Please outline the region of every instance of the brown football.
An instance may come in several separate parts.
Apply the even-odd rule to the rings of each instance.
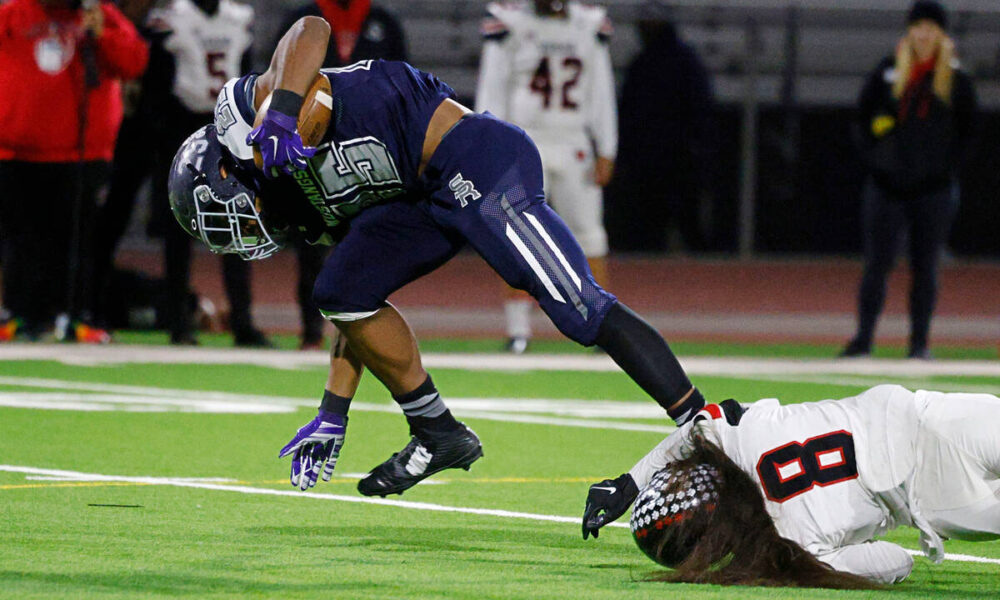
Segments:
[[[315,146],[320,143],[328,128],[332,112],[332,103],[331,88],[328,78],[319,73],[306,93],[298,117],[298,130],[305,146]],[[258,109],[254,121],[254,128],[259,126],[270,104],[271,96],[269,93]],[[256,144],[253,148],[254,161],[258,168],[262,167],[262,157]]]

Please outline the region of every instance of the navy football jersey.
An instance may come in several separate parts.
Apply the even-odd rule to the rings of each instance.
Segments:
[[[313,217],[320,216],[323,229],[334,230],[367,207],[415,191],[418,185],[417,176],[426,129],[435,110],[444,99],[456,97],[452,88],[432,75],[418,70],[401,61],[366,60],[342,68],[323,69],[319,72],[329,79],[331,86],[332,117],[327,131],[308,167],[265,184],[264,197],[279,196],[287,217],[304,231],[311,242],[316,243],[315,220],[310,228],[301,209],[308,204]],[[254,168],[252,149],[245,141],[254,123],[254,85],[257,73],[229,80],[220,93],[215,109],[215,123],[220,140],[246,170]]]

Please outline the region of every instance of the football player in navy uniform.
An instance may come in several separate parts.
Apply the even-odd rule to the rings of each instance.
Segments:
[[[287,20],[279,30],[281,35],[303,16],[321,16],[332,26],[331,39],[323,67],[342,67],[365,59],[408,60],[403,27],[393,14],[368,0],[316,0],[290,11]],[[321,348],[323,343],[322,318],[312,300],[312,289],[329,248],[311,245],[296,239],[295,248],[298,256],[299,276],[297,293],[303,327],[300,348],[306,350]]]
[[[366,60],[343,68],[320,70],[331,30],[325,20],[307,17],[297,22],[279,43],[267,72],[229,80],[218,98],[215,124],[198,130],[178,149],[168,184],[171,208],[182,227],[216,252],[237,254],[248,260],[266,258],[281,248],[290,230],[315,243],[336,243],[315,284],[313,297],[325,318],[333,322],[345,341],[332,350],[330,375],[317,417],[298,431],[280,455],[293,454],[292,483],[303,490],[330,476],[344,440],[348,409],[364,367],[370,370],[389,390],[409,421],[412,441],[360,481],[357,489],[364,495],[398,494],[439,470],[470,465],[483,454],[476,434],[452,416],[423,366],[414,336],[401,314],[385,300],[392,292],[442,265],[468,244],[512,286],[529,291],[563,334],[583,345],[599,345],[679,423],[685,422],[705,404],[661,335],[594,281],[582,251],[563,222],[544,202],[540,156],[525,132],[488,114],[475,113],[454,100],[454,91],[441,81],[402,62]],[[314,147],[303,146],[296,117],[318,73],[329,82],[332,117],[323,139]],[[255,167],[254,152],[259,151],[262,168]],[[266,98],[267,110],[257,114]]]

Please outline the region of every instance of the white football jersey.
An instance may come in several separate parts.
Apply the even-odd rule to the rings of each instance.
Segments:
[[[190,0],[174,0],[164,8],[151,11],[148,22],[151,30],[167,35],[163,46],[175,57],[175,75],[172,89],[174,94],[188,110],[198,113],[212,113],[219,93],[228,80],[241,74],[241,61],[244,53],[250,49],[252,42],[251,28],[254,15],[253,7],[228,0],[221,0],[217,12],[209,16]]]
[[[845,546],[863,544],[897,525],[914,525],[941,544],[923,520],[913,512],[905,484],[911,482],[917,465],[917,445],[919,422],[916,394],[897,385],[882,385],[850,398],[781,406],[775,399],[758,401],[749,408],[737,426],[729,425],[716,405],[703,408],[700,421],[687,424],[665,440],[630,471],[640,489],[666,464],[683,457],[691,427],[697,427],[757,482],[766,500],[765,505],[779,533],[821,558]]]
[[[604,8],[569,2],[566,18],[537,16],[529,2],[507,3],[491,3],[488,7],[489,15],[481,28],[485,39],[480,68],[476,99],[476,110],[490,112],[525,129],[536,141],[587,135],[594,141],[598,155],[614,159],[617,149],[617,112],[613,74],[608,48],[611,25]]]
[[[907,577],[913,560],[903,547],[873,538],[896,526],[911,525],[920,530],[922,550],[936,563],[944,558],[942,536],[976,541],[1000,538],[1000,398],[989,394],[945,393],[921,390],[913,393],[897,385],[879,385],[851,398],[781,406],[773,399],[754,403],[735,427],[727,422],[718,406],[709,404],[697,417],[662,442],[629,472],[641,489],[665,464],[681,459],[687,451],[692,428],[696,427],[756,482],[766,499],[765,506],[781,535],[796,542],[831,566],[889,584]]]

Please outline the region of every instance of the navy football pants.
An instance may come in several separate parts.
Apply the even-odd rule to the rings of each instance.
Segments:
[[[445,135],[421,177],[422,198],[415,202],[394,202],[368,208],[352,221],[349,232],[328,257],[314,287],[313,298],[325,316],[333,321],[363,318],[383,307],[389,294],[442,265],[469,243],[510,286],[528,291],[563,334],[584,345],[593,345],[601,320],[617,300],[594,281],[583,252],[563,221],[544,202],[541,160],[534,144],[522,130],[487,114],[469,114]]]

